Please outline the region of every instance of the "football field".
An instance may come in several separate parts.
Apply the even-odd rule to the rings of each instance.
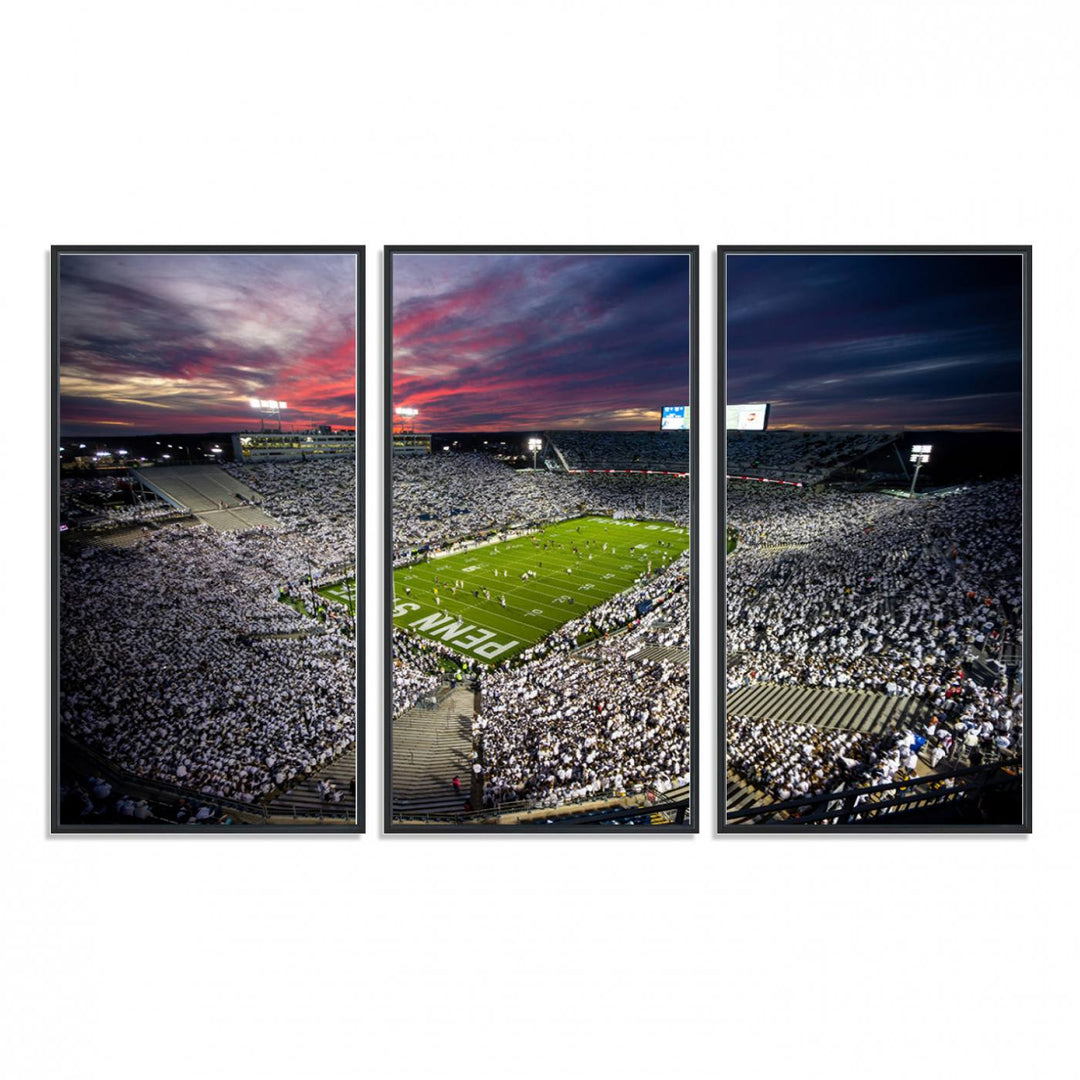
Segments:
[[[355,613],[355,579],[349,579],[348,584],[344,581],[332,585],[316,588],[317,593],[346,606],[351,616]]]
[[[487,663],[498,663],[537,643],[566,622],[579,618],[607,599],[630,588],[638,576],[650,570],[657,573],[689,547],[688,529],[660,521],[636,521],[587,516],[548,526],[537,533],[395,570],[393,623],[400,628],[443,643],[460,654]]]

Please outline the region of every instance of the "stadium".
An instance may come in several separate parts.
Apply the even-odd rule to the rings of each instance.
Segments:
[[[60,718],[63,743],[61,809],[64,823],[280,823],[317,820],[347,823],[356,819],[354,558],[355,544],[355,462],[351,456],[333,460],[72,470],[60,480]]]
[[[749,828],[1015,825],[1022,820],[1023,738],[1023,517],[1021,437],[1011,432],[764,430],[732,428],[727,433],[725,824]]]
[[[131,467],[70,467],[60,479],[59,631],[60,811],[62,824],[118,825],[356,823],[355,458],[345,454],[325,459],[171,465],[166,461]]]
[[[419,439],[396,438],[392,467],[393,532],[392,689],[392,820],[397,824],[547,824],[629,827],[688,824],[690,768],[690,433],[684,429],[643,432],[461,433],[430,435],[430,452],[416,452]]]

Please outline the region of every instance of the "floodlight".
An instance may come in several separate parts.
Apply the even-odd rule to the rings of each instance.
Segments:
[[[532,452],[533,458],[533,468],[536,469],[536,454],[542,449],[543,443],[542,438],[533,437],[528,438],[528,449]]]
[[[915,468],[909,493],[909,497],[914,495],[919,472],[922,466],[929,463],[931,459],[932,444],[921,444],[912,446],[909,456],[910,463],[914,464]]]
[[[281,430],[281,412],[287,408],[287,402],[271,399],[253,398],[249,398],[249,406],[260,413],[260,430],[265,431],[265,424],[267,416],[277,419],[279,433]]]

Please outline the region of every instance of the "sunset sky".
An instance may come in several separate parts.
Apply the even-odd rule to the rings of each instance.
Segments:
[[[727,259],[727,399],[730,403],[773,402],[770,427],[1020,429],[1022,422],[1022,258],[1017,255],[730,255]]]
[[[690,298],[690,261],[687,255],[396,254],[393,267],[393,405],[419,408],[416,430],[431,432],[573,428],[600,430],[658,429],[663,405],[685,405],[689,402]]]
[[[354,426],[356,313],[355,256],[334,254],[168,255],[114,254],[68,254],[61,256],[59,294],[60,388],[61,433],[66,434],[141,434],[239,430],[258,425],[258,416],[247,403],[252,396],[286,401],[285,423]]]

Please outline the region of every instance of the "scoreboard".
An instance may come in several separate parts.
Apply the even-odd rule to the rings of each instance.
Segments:
[[[726,429],[731,430],[743,430],[762,431],[766,429],[769,407],[768,403],[754,403],[756,404],[726,405]]]
[[[662,408],[661,431],[690,430],[690,406],[666,406]]]

